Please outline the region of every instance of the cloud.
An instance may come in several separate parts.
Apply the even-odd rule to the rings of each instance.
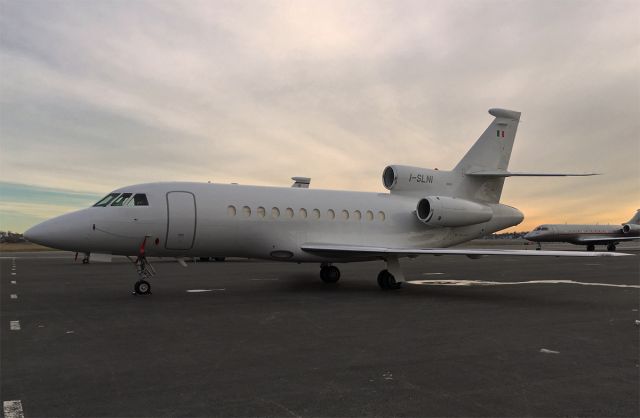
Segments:
[[[250,1],[150,1],[116,2],[2,2],[0,21],[0,174],[5,181],[104,193],[121,185],[160,180],[186,180],[288,185],[291,175],[311,176],[315,187],[381,191],[380,173],[389,162],[446,169],[453,166],[490,122],[486,109],[499,106],[524,112],[511,163],[513,169],[551,171],[599,171],[607,174],[599,178],[549,181],[509,179],[505,188],[504,201],[552,217],[556,206],[574,215],[618,217],[631,206],[640,206],[640,129],[639,54],[638,3],[634,1],[399,1]]]

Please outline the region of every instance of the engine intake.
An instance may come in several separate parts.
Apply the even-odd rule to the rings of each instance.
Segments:
[[[640,225],[630,224],[626,224],[622,226],[622,231],[624,234],[628,234],[634,232],[640,232]]]
[[[493,216],[493,212],[491,208],[485,205],[467,200],[449,197],[435,196],[431,196],[421,199],[418,203],[416,209],[417,218],[426,225],[437,227],[452,227],[473,225],[489,221]]]

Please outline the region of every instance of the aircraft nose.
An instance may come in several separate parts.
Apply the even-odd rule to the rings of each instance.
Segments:
[[[89,223],[89,219],[85,211],[81,210],[44,221],[27,230],[23,235],[28,241],[45,246],[64,250],[77,251],[84,250],[88,243]]]

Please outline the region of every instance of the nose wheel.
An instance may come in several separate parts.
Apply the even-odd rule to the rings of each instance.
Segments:
[[[134,290],[135,294],[140,295],[147,295],[151,293],[151,287],[150,283],[144,280],[140,280],[136,282],[134,286]]]

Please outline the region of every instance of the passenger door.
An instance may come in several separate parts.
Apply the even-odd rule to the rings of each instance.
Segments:
[[[167,234],[165,248],[172,250],[186,250],[192,248],[195,239],[196,217],[196,211],[195,196],[189,192],[177,191],[167,192],[167,211],[168,215]]]

